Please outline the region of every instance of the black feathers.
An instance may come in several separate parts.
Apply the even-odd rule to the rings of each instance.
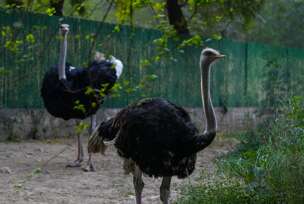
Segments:
[[[116,75],[116,71],[113,67],[113,64],[107,61],[102,61],[98,63],[94,62],[87,68],[74,68],[67,64],[66,65],[66,80],[59,80],[58,73],[58,67],[53,67],[45,74],[42,85],[41,94],[45,107],[50,114],[65,120],[72,119],[83,119],[91,115],[95,114],[103,100],[103,96],[107,94],[114,84],[117,79]]]
[[[128,159],[132,159],[140,168],[145,173],[150,176],[159,177],[176,175],[182,179],[192,173],[194,169],[196,158],[196,154],[187,155],[188,148],[186,150],[183,144],[193,140],[198,131],[191,121],[187,112],[183,109],[163,99],[156,98],[154,99],[146,99],[131,105],[119,112],[108,125],[100,126],[99,132],[102,133],[101,137],[106,138],[113,138],[114,133],[116,136],[115,145],[120,156]]]

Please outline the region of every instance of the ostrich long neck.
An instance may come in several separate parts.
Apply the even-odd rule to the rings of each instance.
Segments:
[[[63,36],[63,40],[61,41],[60,48],[59,65],[58,73],[59,77],[59,80],[66,79],[65,66],[66,62],[67,48],[67,34],[66,32]]]
[[[210,84],[209,80],[210,72],[210,61],[209,63],[207,59],[201,59],[200,63],[201,71],[201,90],[204,113],[206,117],[205,130],[203,134],[193,137],[193,140],[189,142],[190,143],[184,145],[185,155],[190,155],[197,152],[202,150],[211,144],[216,135],[216,120],[210,95]]]
[[[201,91],[203,107],[206,118],[205,127],[205,134],[212,133],[216,131],[216,121],[212,103],[210,95],[210,63],[206,60],[202,59],[200,63],[201,71]]]

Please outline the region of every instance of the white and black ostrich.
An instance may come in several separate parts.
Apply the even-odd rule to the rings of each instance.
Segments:
[[[162,183],[160,187],[160,198],[163,203],[167,204],[169,199],[171,177],[176,176],[179,178],[184,178],[190,175],[193,171],[195,167],[196,157],[196,153],[207,147],[214,140],[216,133],[216,120],[210,95],[209,79],[210,69],[210,65],[215,61],[225,56],[210,48],[206,48],[201,53],[200,59],[201,77],[201,91],[204,111],[206,116],[205,133],[199,134],[197,129],[191,120],[188,113],[182,108],[164,99],[159,98],[145,99],[133,104],[122,110],[114,117],[107,121],[100,124],[97,130],[90,136],[88,147],[91,152],[103,151],[103,140],[115,140],[115,146],[118,150],[118,154],[125,159],[124,167],[127,172],[132,172],[137,204],[141,204],[141,195],[144,185],[142,178],[142,173],[152,177],[163,177]]]
[[[59,32],[62,38],[60,44],[59,64],[47,71],[44,77],[41,90],[41,94],[45,107],[50,114],[56,117],[66,120],[73,119],[77,119],[81,120],[91,116],[91,133],[96,126],[96,116],[95,114],[103,102],[104,96],[107,95],[121,74],[123,69],[123,65],[120,60],[113,57],[109,60],[105,60],[103,54],[97,52],[94,61],[86,68],[77,68],[73,67],[68,63],[66,63],[67,49],[67,37],[69,30],[69,25],[61,23]],[[77,159],[68,167],[76,167],[80,166],[83,159],[83,149],[80,134],[77,134]]]

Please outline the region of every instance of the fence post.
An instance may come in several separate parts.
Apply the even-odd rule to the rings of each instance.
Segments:
[[[245,49],[245,53],[244,60],[245,58],[244,65],[244,97],[246,101],[245,102],[247,106],[247,97],[248,81],[248,43],[246,42],[244,47]]]

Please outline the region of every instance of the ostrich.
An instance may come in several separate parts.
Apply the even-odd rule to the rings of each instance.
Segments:
[[[62,38],[60,44],[59,64],[57,66],[53,67],[45,74],[42,85],[41,94],[45,107],[50,114],[54,116],[65,120],[74,119],[78,119],[77,123],[81,120],[91,116],[91,131],[92,133],[96,123],[96,113],[100,105],[103,101],[104,96],[107,95],[121,74],[123,69],[123,65],[121,61],[112,56],[110,60],[106,60],[102,53],[96,52],[94,60],[87,68],[77,68],[73,67],[68,63],[66,63],[67,47],[67,37],[69,30],[69,25],[61,23],[59,31]],[[83,151],[80,134],[77,134],[77,159],[72,164],[66,165],[69,167],[79,167],[83,159]]]
[[[200,57],[201,79],[201,90],[203,107],[206,117],[205,131],[200,135],[197,129],[191,120],[188,113],[182,108],[164,99],[159,98],[145,99],[130,105],[122,110],[114,117],[107,121],[101,123],[98,128],[90,137],[88,147],[91,152],[104,151],[103,140],[115,140],[115,146],[120,156],[124,158],[124,168],[127,173],[133,173],[133,182],[135,190],[137,204],[141,204],[141,195],[144,185],[142,178],[143,173],[151,177],[163,177],[160,189],[160,199],[165,204],[169,203],[170,185],[172,176],[176,176],[179,178],[184,178],[190,175],[194,171],[196,159],[196,153],[202,150],[211,144],[216,134],[216,120],[210,95],[209,81],[210,65],[218,59],[225,57],[217,51],[210,48],[203,49]]]

